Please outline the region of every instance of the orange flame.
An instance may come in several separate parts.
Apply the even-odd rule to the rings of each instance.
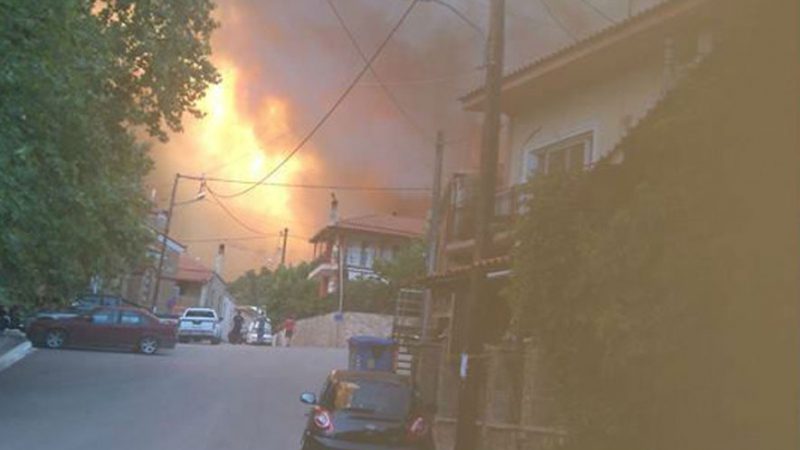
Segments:
[[[243,87],[239,72],[231,63],[217,62],[224,81],[210,88],[200,106],[207,114],[194,131],[195,141],[199,147],[196,151],[205,160],[203,166],[207,167],[207,176],[258,181],[282,160],[296,140],[291,132],[288,107],[284,101],[276,97],[265,98],[255,114],[249,115],[242,112],[243,108],[237,104],[237,94]],[[246,195],[227,201],[234,203],[237,210],[247,210],[253,221],[260,219],[265,215],[285,221],[291,222],[294,217],[291,206],[291,193],[289,189],[277,186],[257,188]],[[275,174],[267,182],[289,183],[296,179],[302,168],[308,168],[314,165],[308,156],[296,155]],[[239,192],[246,185],[226,185],[211,183],[212,189],[221,193]],[[259,228],[266,232],[276,231],[277,227],[268,227],[262,223]]]

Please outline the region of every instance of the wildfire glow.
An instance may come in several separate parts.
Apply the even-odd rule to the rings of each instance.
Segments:
[[[243,105],[238,104],[239,95],[246,90],[235,67],[223,62],[217,62],[223,81],[219,84],[211,87],[201,105],[207,116],[197,124],[197,128],[194,132],[196,144],[200,147],[194,150],[202,157],[207,176],[247,180],[259,180],[280,162],[296,141],[291,133],[286,102],[278,98],[270,97],[263,99],[255,112],[247,113]],[[290,206],[291,194],[289,189],[278,187],[259,187],[246,195],[230,200],[238,210],[247,210],[255,222],[253,226],[268,232],[275,231],[264,222],[264,215],[291,221],[293,216]],[[269,181],[279,183],[289,183],[296,178],[301,168],[313,164],[307,156],[297,155],[281,168]],[[246,187],[245,185],[230,185],[210,183],[213,190],[222,193],[236,192]]]

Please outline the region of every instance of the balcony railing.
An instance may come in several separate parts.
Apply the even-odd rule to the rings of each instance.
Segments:
[[[451,204],[448,211],[446,234],[446,240],[449,242],[466,240],[475,237],[475,192],[473,188],[462,192],[458,201]],[[496,231],[508,230],[524,210],[525,193],[522,186],[518,185],[498,191],[495,195],[494,208],[494,214],[490,227]]]

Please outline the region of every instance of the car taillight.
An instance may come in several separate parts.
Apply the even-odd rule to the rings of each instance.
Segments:
[[[407,434],[410,440],[414,441],[419,440],[423,438],[427,435],[429,427],[427,422],[422,416],[418,416],[409,422],[407,430]]]
[[[320,431],[324,432],[329,433],[333,431],[333,425],[331,416],[329,412],[322,408],[318,407],[314,409],[313,416],[313,422],[315,427]]]

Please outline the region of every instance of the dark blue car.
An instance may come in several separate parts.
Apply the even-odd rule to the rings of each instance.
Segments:
[[[312,407],[302,441],[302,450],[434,450],[431,428],[433,408],[425,407],[419,399],[408,377],[380,371],[334,371],[327,377],[319,397],[312,393],[303,393],[300,401]]]

